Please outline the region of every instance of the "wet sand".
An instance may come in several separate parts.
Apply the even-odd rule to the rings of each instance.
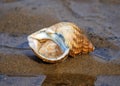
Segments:
[[[21,44],[28,41],[25,38],[30,34],[42,28],[50,26],[61,21],[67,21],[72,22],[78,25],[85,33],[95,46],[97,48],[104,48],[111,49],[113,53],[116,50],[119,54],[120,48],[120,23],[119,25],[120,19],[120,11],[119,13],[120,5],[120,1],[118,0],[105,0],[107,1],[99,0],[64,0],[28,0],[30,1],[24,0],[1,0],[0,3],[0,34],[10,34],[6,37],[2,36],[3,40],[1,40],[0,51],[0,73],[2,74],[11,75],[15,75],[19,76],[24,75],[38,75],[43,74],[48,76],[43,85],[44,86],[48,86],[46,85],[53,86],[51,85],[60,86],[78,86],[86,86],[88,85],[93,86],[95,80],[98,75],[120,75],[120,55],[119,55],[113,60],[108,61],[104,60],[102,60],[97,56],[93,54],[85,55],[81,55],[77,56],[74,58],[69,57],[64,61],[60,63],[55,64],[51,64],[45,63],[38,59],[30,49],[24,49],[24,47],[18,48],[17,44]],[[5,41],[10,39],[15,40],[18,42],[12,41]],[[23,38],[25,40],[20,40]],[[10,47],[4,47],[6,46],[6,45]],[[10,46],[12,45],[14,48]]]

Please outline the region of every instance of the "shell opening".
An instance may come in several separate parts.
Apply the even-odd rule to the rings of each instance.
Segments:
[[[29,45],[34,51],[37,55],[38,56],[44,60],[55,61],[63,59],[69,52],[69,49],[64,42],[64,38],[59,35],[55,33],[38,32],[36,33],[31,34],[33,35],[28,36]],[[45,43],[43,43],[43,44],[39,42],[42,40],[46,40],[46,41],[47,44],[47,42],[48,40],[48,44],[45,45]]]

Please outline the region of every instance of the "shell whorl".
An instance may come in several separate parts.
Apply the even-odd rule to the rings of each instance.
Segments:
[[[75,56],[77,54],[86,54],[93,51],[94,49],[94,47],[87,37],[86,37],[81,29],[74,24],[72,23],[67,22],[63,22],[56,24],[48,28],[49,29],[50,29],[56,32],[57,33],[62,34],[65,39],[66,46],[67,44],[70,49],[69,55],[71,56]]]

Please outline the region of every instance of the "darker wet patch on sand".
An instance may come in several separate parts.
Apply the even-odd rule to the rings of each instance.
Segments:
[[[49,86],[47,85],[52,86],[93,86],[94,85],[95,77],[87,75],[77,74],[50,74],[52,75],[47,75],[47,76],[43,84],[43,86]]]
[[[119,40],[120,42],[120,37],[116,36],[110,36],[106,37],[108,36],[104,37],[104,33],[103,32],[99,35],[96,34],[94,30],[94,29],[89,27],[89,29],[88,27],[85,31],[87,32],[85,32],[88,37],[92,42],[96,48],[109,48],[115,50],[119,50],[120,49],[119,44],[120,46]],[[115,41],[116,41],[116,43],[112,42]],[[103,31],[104,31],[104,30],[103,29]],[[118,43],[118,44],[117,45],[117,43]]]
[[[104,35],[105,34],[101,33],[101,36],[94,33],[94,32],[93,28],[88,28],[86,31],[89,39],[91,40],[95,47],[95,49],[92,53],[92,54],[97,56],[102,59],[106,61],[110,61],[114,59],[119,58],[120,54],[119,50],[120,52],[120,49],[119,45],[120,45],[119,41],[120,41],[119,37],[115,36],[107,37],[103,37],[102,34]],[[115,42],[116,43],[113,42],[114,40]]]
[[[97,76],[97,79],[95,83],[95,86],[119,86],[120,84],[120,75],[99,75],[101,76]]]
[[[0,44],[0,46],[6,48],[10,48],[10,46],[12,50],[12,48],[16,49],[14,48],[19,49],[24,49],[22,50],[27,49],[29,49],[27,38],[28,35],[26,34],[19,34],[15,33],[17,34],[4,33],[0,33],[0,40],[2,40]]]
[[[118,58],[120,55],[120,53],[117,49],[117,51],[107,48],[96,48],[92,54],[93,54],[99,57],[99,58],[103,58],[101,59],[108,61]]]
[[[99,35],[93,34],[95,35],[92,34],[88,34],[88,35],[92,42],[95,46],[97,48],[108,48],[118,50],[120,49],[119,45],[118,47],[117,44],[112,43],[110,40],[106,40],[110,37],[100,37]]]
[[[45,75],[31,76],[10,76],[4,75],[0,75],[0,86],[41,86],[43,82],[44,81],[46,76]]]

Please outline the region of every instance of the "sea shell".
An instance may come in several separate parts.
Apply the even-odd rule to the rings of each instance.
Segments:
[[[32,49],[38,57],[42,59],[42,60],[46,62],[53,63],[63,60],[68,56],[66,55],[69,55],[73,57],[78,54],[85,54],[90,52],[94,50],[94,46],[92,44],[88,39],[83,33],[80,28],[78,28],[75,24],[67,22],[61,22],[47,28],[44,28],[28,36],[28,38],[29,44]]]

